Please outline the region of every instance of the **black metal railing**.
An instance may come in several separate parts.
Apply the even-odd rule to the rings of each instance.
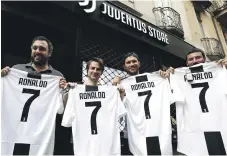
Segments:
[[[156,25],[163,29],[165,29],[171,32],[179,37],[183,38],[184,37],[184,33],[183,28],[181,22],[181,18],[179,13],[172,8],[168,7],[155,7],[157,8],[153,8],[153,10],[155,17],[156,21]]]
[[[220,41],[214,38],[202,38],[201,41],[203,45],[206,50],[206,55],[209,57],[211,57],[221,59],[219,58],[224,58],[225,54],[224,52]]]
[[[221,3],[217,1],[211,1],[212,5],[206,9],[211,15],[215,16],[222,12],[223,10],[227,9],[227,3],[225,2]]]

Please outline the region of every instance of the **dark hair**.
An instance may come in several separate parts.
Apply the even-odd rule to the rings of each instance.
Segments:
[[[95,57],[93,58],[87,62],[86,69],[88,73],[88,70],[91,63],[92,61],[93,63],[93,61],[98,63],[100,67],[102,74],[104,70],[104,61],[100,58]]]
[[[191,50],[187,52],[186,56],[186,60],[187,62],[187,58],[189,54],[197,52],[201,52],[202,55],[205,60],[206,58],[205,54],[203,50],[196,48],[195,48],[191,49]]]
[[[53,45],[49,39],[48,39],[44,36],[37,36],[33,39],[32,44],[34,43],[34,42],[38,40],[45,41],[46,41],[48,45],[49,53],[52,54],[53,50]]]
[[[123,59],[123,64],[124,64],[126,59],[131,56],[132,56],[136,57],[138,61],[140,61],[139,58],[139,56],[134,52],[130,52],[126,53]]]

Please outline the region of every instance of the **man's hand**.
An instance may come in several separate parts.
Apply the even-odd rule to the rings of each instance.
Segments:
[[[1,70],[1,77],[3,77],[7,75],[8,75],[8,73],[10,69],[11,68],[7,66]]]
[[[227,58],[223,59],[221,59],[217,61],[218,64],[223,65],[227,68]]]
[[[59,87],[63,89],[67,86],[67,82],[66,82],[65,78],[62,77],[59,82]]]
[[[112,85],[117,86],[119,83],[120,85],[121,77],[119,75],[115,77],[112,81]]]
[[[73,89],[73,88],[77,87],[77,83],[73,82],[68,82],[68,84],[67,84],[69,87]]]
[[[161,77],[165,78],[169,78],[171,72],[173,75],[174,71],[174,68],[170,67],[165,71],[159,70],[159,73]]]

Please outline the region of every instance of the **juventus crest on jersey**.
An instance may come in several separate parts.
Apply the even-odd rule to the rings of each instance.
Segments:
[[[135,155],[168,155],[172,154],[171,134],[170,109],[170,105],[174,102],[168,80],[161,77],[156,73],[147,73],[138,75],[134,76],[131,76],[121,82],[122,87],[126,90],[126,96],[124,100],[124,103],[128,112],[127,115],[127,124],[128,136],[130,151]]]
[[[226,68],[220,66],[213,62],[209,63],[200,64],[190,67],[179,68],[175,70],[174,74],[170,76],[170,81],[176,101],[176,108],[178,136],[178,151],[183,153],[187,155],[226,155],[227,145],[227,79],[227,75]]]
[[[74,154],[78,156],[95,156],[93,155],[102,156],[109,156],[113,155],[115,156],[120,155],[120,133],[118,119],[126,113],[123,103],[121,101],[119,92],[116,87],[112,86],[92,86],[78,85],[75,89],[71,89],[69,92],[68,102],[67,103],[62,122],[62,126],[68,127],[72,126],[73,139],[74,145]]]
[[[2,77],[1,81],[2,85],[1,92],[1,152],[2,155],[53,155],[54,144],[55,124],[55,120],[57,112],[62,114],[63,108],[62,97],[60,93],[59,84],[59,77],[56,76],[44,75],[37,76],[31,75],[26,72],[18,70],[12,68],[7,76]]]

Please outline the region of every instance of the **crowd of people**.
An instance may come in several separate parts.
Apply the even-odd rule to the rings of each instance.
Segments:
[[[88,89],[87,86],[99,87],[99,80],[104,70],[104,61],[100,58],[94,58],[87,62],[86,68],[87,72],[87,79],[82,86],[85,86],[83,93],[100,91],[100,94],[86,94],[86,96],[82,96],[82,92],[72,95],[71,90],[77,89],[80,85],[76,83],[67,82],[62,73],[56,70],[47,62],[53,53],[53,46],[50,40],[43,36],[38,36],[32,41],[31,50],[31,61],[26,64],[18,64],[11,67],[4,67],[1,71],[1,76],[4,81],[15,69],[22,71],[35,76],[46,75],[57,77],[58,81],[58,87],[61,94],[61,100],[62,107],[70,111],[61,112],[64,118],[69,118],[67,113],[71,113],[77,117],[73,111],[77,109],[77,104],[73,105],[81,100],[90,99],[94,101],[98,99],[106,99],[112,96],[112,100],[119,97],[121,102],[117,105],[123,104],[124,108],[111,110],[115,113],[121,112],[116,121],[123,116],[125,121],[127,121],[126,127],[127,135],[127,141],[129,145],[128,154],[139,155],[170,155],[173,153],[171,144],[170,109],[170,105],[175,102],[173,93],[174,91],[171,85],[171,76],[175,74],[176,69],[170,67],[166,70],[160,70],[153,73],[140,73],[140,60],[138,55],[134,52],[129,52],[124,56],[122,64],[124,69],[129,76],[123,80],[120,76],[116,76],[112,81],[112,86],[107,87],[114,87],[118,90],[119,94],[113,96],[107,91],[104,96],[105,89],[100,86],[99,90],[92,88]],[[84,155],[82,154],[92,155],[89,151],[97,154],[106,155],[121,155],[120,151],[119,140],[115,139],[111,139],[114,143],[97,141],[97,139],[102,140],[102,137],[96,137],[102,134],[102,129],[99,124],[105,124],[107,129],[110,124],[114,124],[115,128],[119,126],[117,123],[102,123],[100,118],[96,117],[102,112],[100,107],[95,102],[90,105],[96,107],[92,113],[87,115],[93,131],[91,134],[87,134],[87,138],[81,138],[77,134],[78,123],[82,125],[85,120],[80,118],[67,119],[67,123],[75,121],[71,123],[73,136],[73,142],[78,145],[82,139],[90,141],[86,148],[79,150],[75,144],[74,149],[74,155]],[[53,150],[41,149],[41,146],[32,146],[38,136],[37,133],[44,134],[44,132],[35,130],[31,127],[25,127],[16,129],[24,132],[28,131],[32,133],[23,134],[23,139],[18,139],[18,131],[11,140],[15,145],[6,145],[7,140],[1,140],[2,145],[2,154],[13,155],[11,154],[30,154],[33,148],[34,155],[41,154],[53,154]],[[202,50],[195,48],[186,53],[186,68],[190,70],[192,67],[207,63],[205,54]],[[43,123],[41,126],[48,127],[55,126],[55,124],[44,123],[45,118],[37,118],[36,111],[29,111],[28,121],[30,116],[36,120],[37,124]],[[226,71],[227,65],[227,59],[216,60],[214,64]],[[5,124],[17,124],[18,127],[26,123],[22,121],[12,121],[10,120],[2,125],[2,129],[10,126],[5,126]],[[37,106],[37,111],[42,114],[49,113],[46,107],[41,108]],[[30,145],[26,153],[24,146],[15,147],[17,143]],[[227,137],[223,134],[224,149],[227,149]],[[118,136],[112,136],[106,132],[102,136],[114,138]],[[73,102],[69,97],[78,96],[77,101]],[[193,151],[181,151],[178,152],[185,154],[193,153]],[[227,154],[222,149],[216,154]],[[42,89],[40,95],[37,99],[32,99],[38,101],[38,98],[48,98],[41,95]],[[49,105],[51,100],[46,100],[46,105]],[[29,105],[28,109],[32,109],[33,105]],[[101,105],[108,104],[105,100]],[[4,100],[1,105],[7,105]],[[62,124],[64,126],[69,128],[68,124]],[[6,118],[2,114],[2,121]],[[56,114],[49,114],[49,116],[56,116]],[[223,85],[227,85],[223,82],[218,82]],[[23,99],[22,94],[18,100]],[[5,93],[5,87],[1,91]],[[16,114],[10,113],[10,117]],[[113,150],[113,146],[119,146]],[[33,138],[31,142],[28,137]],[[165,111],[167,115],[162,115]],[[93,120],[94,116],[98,119]],[[16,111],[21,112],[21,110],[13,110]],[[9,96],[5,97],[2,98],[10,98]],[[112,117],[116,116],[108,114]],[[50,84],[48,78],[47,82]],[[111,147],[107,146],[109,143]],[[47,94],[51,96],[53,94]],[[104,150],[101,148],[107,148]],[[17,152],[22,150],[22,152]]]

